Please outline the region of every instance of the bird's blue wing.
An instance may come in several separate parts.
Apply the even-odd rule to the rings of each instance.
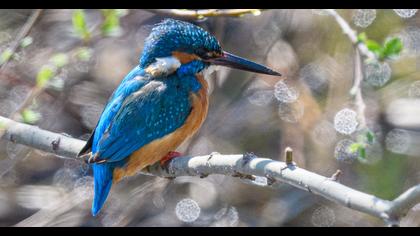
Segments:
[[[92,136],[92,143],[91,150],[92,148],[92,153],[96,153],[97,142],[101,139],[103,134],[105,130],[111,123],[114,117],[122,106],[124,100],[134,92],[138,90],[150,81],[145,75],[143,71],[139,67],[135,67],[122,81],[118,87],[111,96],[101,115],[97,125]]]
[[[101,120],[104,119],[103,125],[100,120],[98,128],[98,138],[94,138],[94,151],[98,156],[98,160],[107,160],[107,162],[116,162],[124,159],[146,144],[156,139],[160,138],[182,126],[190,113],[191,107],[188,91],[183,89],[175,83],[179,83],[179,80],[165,78],[162,80],[150,80],[123,100],[116,96],[107,107],[102,115]]]
[[[98,145],[99,141],[104,139],[105,132],[113,123],[115,117],[123,106],[125,99],[131,96],[134,92],[139,90],[144,86],[148,84],[150,80],[139,67],[136,67],[126,76],[110,98],[102,113],[97,125],[89,140],[79,154],[80,155],[86,154],[90,149],[93,154],[96,154],[101,147]],[[96,163],[92,164],[94,179],[94,197],[92,205],[92,213],[94,216],[98,214],[104,203],[111,188],[113,176],[113,171],[115,167],[121,164],[121,163],[116,162],[98,164]]]

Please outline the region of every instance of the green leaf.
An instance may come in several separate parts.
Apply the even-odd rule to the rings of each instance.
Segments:
[[[73,28],[76,34],[82,39],[88,41],[90,38],[90,33],[87,26],[85,14],[83,10],[79,9],[78,9],[74,11],[73,14],[72,18]]]
[[[361,143],[354,143],[349,146],[349,150],[351,153],[355,153],[356,152],[361,148],[362,148],[365,146]]]
[[[93,52],[93,50],[87,47],[80,47],[76,52],[76,56],[79,60],[84,61],[89,61],[92,56]]]
[[[365,147],[361,147],[357,150],[359,151],[359,156],[364,159],[366,159],[366,148]]]
[[[373,40],[368,39],[366,33],[363,32],[358,35],[358,42],[364,43],[371,52],[375,53],[378,58],[382,61],[382,60],[394,57],[399,55],[403,48],[403,45],[401,39],[397,37],[392,38],[384,43],[384,45],[380,45],[380,44]]]
[[[363,33],[360,33],[357,37],[358,42],[364,42],[362,43],[366,42],[367,38],[367,36],[365,32],[361,32]]]
[[[365,43],[368,49],[374,53],[378,55],[379,54],[381,53],[382,49],[382,48],[380,44],[373,40],[366,40]]]
[[[10,48],[7,48],[6,50],[1,53],[0,58],[0,64],[2,64],[10,60],[13,54]]]
[[[24,123],[33,124],[37,122],[41,117],[41,114],[32,110],[27,108],[28,109],[24,109],[21,113],[22,119]]]
[[[50,60],[57,68],[60,68],[68,64],[69,60],[68,56],[64,53],[58,53],[54,55]]]
[[[39,87],[44,87],[49,80],[54,76],[55,72],[55,68],[54,68],[50,66],[43,66],[39,71],[37,75],[36,84]]]
[[[371,131],[367,131],[366,134],[366,138],[368,143],[371,144],[373,143],[375,136],[373,132]]]
[[[116,36],[120,35],[121,31],[120,25],[119,24],[119,20],[120,16],[118,15],[118,11],[114,9],[104,9],[102,10],[101,10],[104,20],[101,26],[101,30],[104,35],[109,36]]]
[[[29,36],[28,36],[24,38],[23,38],[20,43],[20,45],[23,49],[24,48],[28,46],[31,44],[32,44],[33,40],[33,38]]]
[[[382,54],[382,59],[391,58],[399,55],[403,48],[403,44],[400,38],[396,37],[394,37],[384,43]]]

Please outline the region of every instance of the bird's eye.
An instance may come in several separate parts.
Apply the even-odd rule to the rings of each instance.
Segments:
[[[214,52],[210,51],[211,52],[206,52],[202,54],[201,53],[201,58],[204,59],[210,59],[216,57],[216,54]]]
[[[208,52],[205,54],[209,57],[213,57],[214,55],[214,53],[212,52]]]

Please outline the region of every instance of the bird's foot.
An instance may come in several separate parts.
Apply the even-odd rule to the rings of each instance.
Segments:
[[[97,154],[93,155],[91,154],[93,153],[87,153],[89,154],[85,154],[79,157],[80,158],[84,160],[85,162],[85,163],[89,164],[96,163],[103,163],[107,161],[104,159],[98,159],[99,156]]]
[[[167,166],[167,165],[169,162],[170,161],[174,158],[182,156],[182,154],[178,152],[172,151],[170,151],[170,152],[160,160],[160,165],[163,167]]]

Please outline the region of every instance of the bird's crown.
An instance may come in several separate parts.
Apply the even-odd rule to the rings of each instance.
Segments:
[[[171,56],[174,51],[195,55],[204,58],[211,55],[213,53],[221,53],[222,51],[219,43],[215,37],[201,28],[190,23],[172,19],[167,19],[154,26],[149,36],[146,38],[142,55],[140,59],[140,66],[144,68],[154,62],[156,58],[166,57]]]

